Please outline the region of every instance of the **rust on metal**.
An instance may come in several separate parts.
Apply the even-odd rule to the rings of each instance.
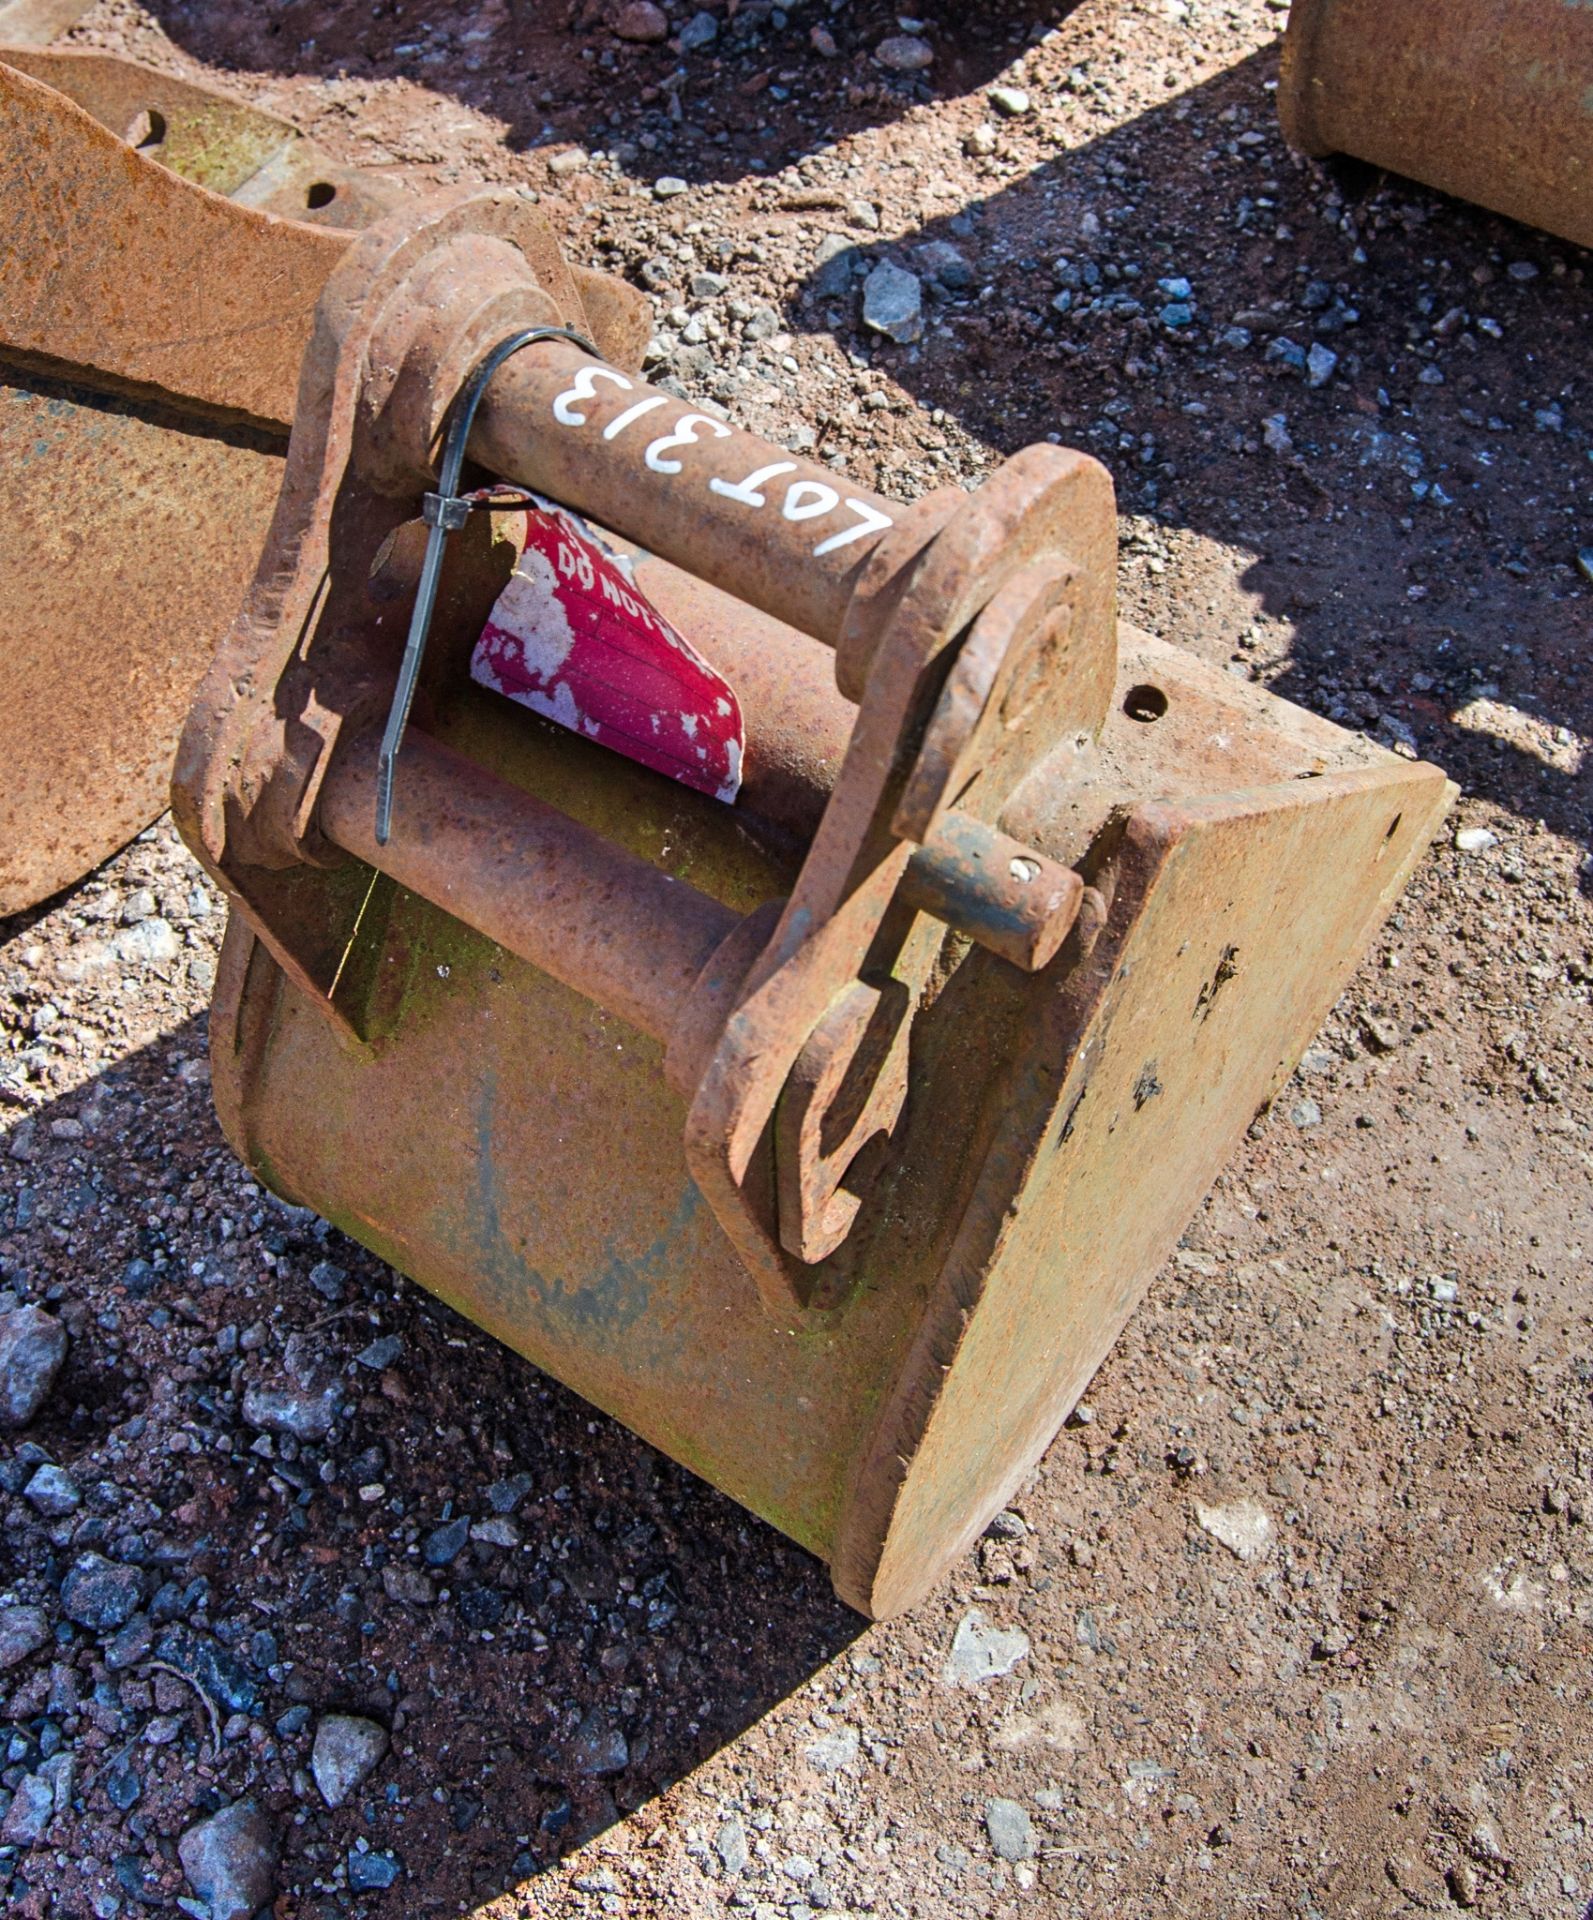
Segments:
[[[0,914],[19,911],[76,879],[153,819],[166,804],[172,751],[205,664],[244,595],[275,505],[304,346],[321,289],[359,225],[413,198],[390,180],[336,168],[289,124],[209,90],[94,51],[0,47],[0,189],[8,267],[0,279],[0,509],[9,530],[0,561],[0,757],[8,770],[0,805]],[[631,364],[646,340],[646,299],[584,270],[576,280],[593,295],[598,335],[619,364]],[[58,29],[38,7],[0,11],[0,34],[42,40]]]
[[[494,776],[424,734],[412,737],[397,794],[393,836],[379,847],[374,834],[377,736],[352,741],[339,752],[321,792],[320,821],[330,840],[493,940],[667,1045],[699,974],[740,923],[736,912]]]
[[[232,210],[139,158],[58,93],[0,63],[0,201],[7,234],[7,267],[0,279],[0,514],[8,531],[0,550],[0,761],[7,770],[0,802],[0,914],[21,910],[75,879],[152,820],[165,804],[171,746],[205,661],[243,594],[279,487],[283,436],[320,277],[313,254],[328,237],[291,228],[284,247],[264,216],[249,215],[244,243],[211,255],[201,243],[210,207]],[[274,275],[308,265],[309,285],[283,310]],[[226,291],[196,287],[213,261],[232,281]]]
[[[77,879],[149,823],[166,806],[171,746],[217,636],[242,599],[280,483],[280,443],[251,431],[197,431],[192,420],[149,405],[106,408],[98,395],[74,383],[29,377],[0,365],[0,734],[0,914],[19,911]],[[226,504],[224,512],[195,514],[195,497]]]
[[[1112,913],[1094,950],[1029,976],[973,950],[917,1015],[906,1115],[847,1238],[825,1264],[839,1303],[792,1331],[748,1303],[748,1271],[696,1193],[682,1155],[681,1106],[654,1040],[411,890],[400,893],[368,940],[372,980],[403,980],[374,1047],[340,1044],[316,994],[292,983],[234,913],[212,1023],[216,1093],[230,1139],[283,1193],[321,1210],[490,1331],[822,1556],[850,1604],[881,1615],[915,1602],[1014,1489],[1063,1417],[1258,1107],[1282,1081],[1416,861],[1445,803],[1443,780],[1146,636],[1127,631],[1101,744],[1062,781],[1042,773],[1010,810],[1013,831],[1112,894]],[[790,867],[765,865],[723,811],[535,723],[513,734],[483,701],[466,698],[437,721],[452,748],[652,849],[686,846],[697,885],[739,902],[789,886]],[[1130,689],[1147,683],[1166,693],[1167,717],[1146,727],[1121,712]],[[1149,1059],[1163,1091],[1134,1104]],[[840,715],[815,755],[845,747]]]
[[[6,225],[7,269],[0,287],[0,348],[11,361],[69,369],[125,392],[194,407],[257,425],[283,425],[293,419],[300,363],[320,289],[348,244],[345,236],[246,209],[204,192],[140,156],[58,92],[0,63],[0,201]]]
[[[1005,793],[1050,745],[1051,728],[1018,729],[998,770],[985,708],[1018,676],[1000,671],[1005,645],[1023,662],[1039,647],[1050,665],[1046,709],[1087,739],[1099,725],[1101,662],[1110,658],[1112,495],[1103,469],[1079,454],[1042,447],[1015,458],[977,497],[917,515],[844,486],[562,339],[534,339],[496,374],[471,449],[492,469],[678,559],[700,554],[697,568],[753,606],[783,604],[846,657],[864,692],[845,755],[779,923],[753,965],[692,1099],[685,1135],[697,1182],[772,1306],[810,1305],[810,1272],[840,1215],[836,1198],[856,1161],[899,1116],[902,1090],[887,1090],[942,937],[907,874],[956,795],[969,820],[941,848],[932,898],[974,939],[1005,941],[1025,959],[1060,943],[1079,901],[1036,853],[970,860],[971,835],[989,827]],[[512,196],[485,193],[384,224],[357,243],[328,284],[304,380],[325,401],[294,435],[285,495],[254,595],[217,662],[186,734],[174,789],[182,825],[216,872],[246,899],[250,870],[269,872],[349,839],[329,826],[322,794],[351,723],[331,689],[374,687],[392,647],[370,631],[367,575],[391,570],[401,503],[427,487],[441,427],[460,385],[500,342],[526,331],[587,328],[581,291],[539,216]],[[914,737],[964,631],[1017,575],[1031,582],[992,631],[986,694],[935,714],[930,762]],[[775,1109],[799,1059],[810,1125],[794,1137],[825,1142],[780,1209]],[[329,983],[267,904],[268,886],[253,899],[257,930],[283,966],[335,1003]],[[874,1058],[872,1022],[831,1017],[835,1002],[878,990],[900,1011],[892,1048]],[[929,797],[925,819],[906,833],[892,820],[908,780]],[[336,652],[318,660],[302,644],[310,627],[334,637]],[[560,976],[602,984],[580,953]],[[236,697],[243,685],[278,689],[269,706]],[[1045,881],[1025,911],[1017,890],[1031,874]],[[335,559],[327,543],[335,510],[341,534]],[[1056,625],[1068,627],[1068,648],[1050,645]],[[841,1106],[870,1124],[839,1126]]]
[[[1296,0],[1290,13],[1278,101],[1285,134],[1293,145],[1312,155],[1351,154],[1587,246],[1593,246],[1593,11],[1581,0],[1401,0]]]
[[[118,241],[195,275],[231,263],[239,283],[195,316],[161,294],[153,319],[104,279],[102,235],[75,259],[44,231],[47,174],[5,148],[17,230],[82,291],[64,342],[49,333],[36,262],[0,295],[10,405],[48,409],[69,374],[121,424],[171,433],[169,499],[187,440],[256,460],[260,494],[237,524],[263,548],[191,710],[172,785],[178,823],[232,906],[211,1026],[218,1110],[246,1161],[827,1559],[843,1598],[876,1615],[911,1604],[985,1523],[1043,1448],[1230,1149],[1321,1017],[1442,816],[1445,781],[1116,623],[1113,488],[1096,461],[1051,445],[1020,452],[977,491],[900,504],[866,492],[636,378],[641,304],[569,263],[536,207],[505,191],[405,205],[357,237],[273,219],[181,179],[33,80],[0,75]],[[630,557],[639,589],[736,688],[746,710],[746,777],[729,807],[473,686],[469,661],[520,556],[512,523],[474,516],[444,565],[390,842],[374,842],[375,745],[403,650],[414,520],[459,383],[497,342],[544,325],[594,337],[601,357],[539,342],[495,381],[471,452],[485,466],[650,549]],[[60,572],[103,598],[125,584],[106,561],[77,555]],[[101,471],[65,394],[63,470]],[[176,581],[173,621],[203,628],[217,616]],[[165,656],[142,636],[130,679]],[[58,642],[82,600],[48,613]],[[261,288],[299,262],[274,304]],[[135,556],[164,523],[131,529]]]
[[[4,16],[0,14],[0,60],[63,94],[129,147],[191,182],[263,211],[334,228],[361,228],[413,196],[400,183],[370,171],[342,166],[287,121],[216,91],[112,55],[82,48],[36,48],[6,45]]]
[[[903,891],[910,903],[1026,971],[1037,971],[1050,963],[1075,924],[1085,887],[1077,871],[955,809],[945,814],[910,859]]]
[[[485,400],[471,449],[490,470],[567,503],[577,503],[588,517],[832,645],[840,634],[859,574],[879,536],[899,519],[903,509],[835,473],[618,369],[594,364],[574,347],[551,342],[518,355],[499,372]]]

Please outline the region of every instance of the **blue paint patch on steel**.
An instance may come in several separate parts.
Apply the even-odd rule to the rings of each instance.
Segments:
[[[550,1324],[579,1331],[590,1340],[594,1332],[613,1336],[627,1332],[650,1313],[654,1280],[678,1267],[684,1239],[704,1204],[696,1186],[687,1179],[675,1210],[663,1233],[638,1257],[625,1257],[609,1243],[607,1264],[583,1284],[570,1286],[561,1278],[548,1278],[511,1244],[503,1228],[499,1182],[494,1150],[498,1090],[495,1073],[484,1075],[476,1115],[477,1212],[482,1259],[481,1276],[506,1302],[535,1298]]]

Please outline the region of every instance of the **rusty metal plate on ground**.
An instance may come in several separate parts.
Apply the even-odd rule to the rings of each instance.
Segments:
[[[280,441],[248,429],[214,428],[149,407],[107,402],[91,391],[12,372],[0,387],[0,668],[5,692],[0,714],[0,915],[17,911],[63,887],[106,857],[165,808],[172,742],[210,652],[244,594],[281,478]]]
[[[0,279],[0,354],[60,372],[79,368],[87,382],[277,426],[292,420],[304,346],[325,278],[347,250],[348,237],[253,211],[197,188],[135,152],[59,93],[0,62],[0,231],[7,267]]]
[[[0,222],[8,266],[0,278],[0,760],[0,914],[21,911],[82,875],[164,810],[173,742],[205,664],[244,595],[277,494],[304,341],[322,281],[348,245],[345,237],[236,208],[141,157],[61,94],[0,63]],[[91,59],[79,69],[110,88],[141,69]]]

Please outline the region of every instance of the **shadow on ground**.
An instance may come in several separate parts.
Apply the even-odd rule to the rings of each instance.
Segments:
[[[796,1],[786,9],[764,0],[703,9],[693,0],[667,0],[672,35],[706,9],[722,22],[712,44],[682,53],[677,40],[638,46],[608,32],[605,23],[621,9],[595,0],[492,0],[473,8],[389,0],[356,11],[319,0],[291,0],[268,7],[217,7],[204,0],[151,0],[150,10],[174,42],[202,61],[225,68],[414,81],[502,119],[513,151],[564,143],[610,148],[623,141],[628,165],[646,179],[672,174],[695,183],[775,170],[858,129],[895,119],[916,103],[972,91],[990,82],[1026,43],[1037,22],[1048,27],[1068,15],[1080,0],[991,0],[974,9],[938,0],[911,9],[937,56],[924,75],[893,73],[871,59],[874,47],[901,32],[899,5],[870,0],[835,11]],[[831,36],[828,58],[814,46],[814,29]]]
[[[1,1452],[5,1488],[47,1456],[89,1490],[80,1515],[49,1523],[13,1502],[5,1582],[61,1619],[53,1594],[72,1559],[90,1547],[139,1570],[156,1653],[198,1677],[173,1705],[179,1729],[166,1745],[150,1744],[144,1668],[100,1665],[116,1636],[101,1634],[68,1701],[58,1672],[93,1635],[61,1622],[50,1663],[12,1670],[0,1733],[36,1757],[51,1725],[74,1739],[84,1809],[73,1837],[79,1856],[112,1863],[122,1892],[165,1909],[185,1889],[171,1842],[199,1815],[252,1790],[274,1807],[287,1840],[280,1884],[299,1915],[347,1911],[336,1868],[360,1841],[403,1862],[398,1910],[450,1913],[509,1889],[690,1772],[841,1651],[861,1629],[814,1560],[475,1329],[315,1217],[260,1195],[221,1140],[210,1105],[202,1020],[191,1020],[35,1114],[0,1191],[0,1285],[50,1303],[74,1331],[69,1363],[43,1414]],[[330,1811],[304,1774],[319,1717],[330,1710],[365,1715],[392,1731],[392,1753],[344,1807]],[[334,1383],[339,1410],[326,1440],[263,1434],[242,1413],[250,1387],[292,1391]],[[24,1915],[29,1891],[63,1893],[53,1851],[0,1861],[0,1892]],[[0,1151],[15,1155],[22,1118],[9,1110]],[[212,1757],[211,1712],[227,1734]]]
[[[1576,562],[1593,537],[1593,453],[1585,414],[1588,256],[1573,246],[1351,162],[1325,168],[1288,153],[1275,122],[1276,50],[1267,50],[911,233],[820,266],[789,306],[794,326],[843,336],[925,408],[941,408],[1003,454],[1048,435],[1096,454],[1114,472],[1121,509],[1144,518],[1124,549],[1127,598],[1153,610],[1161,631],[1215,660],[1258,661],[1278,693],[1439,760],[1466,789],[1593,845],[1592,695],[1593,587]],[[928,295],[924,341],[904,346],[857,334],[860,284],[882,257],[918,272]],[[1235,577],[1208,579],[1186,549],[1171,564],[1157,546],[1172,529],[1187,529],[1250,555]],[[1184,566],[1176,597],[1135,593],[1132,571],[1149,559],[1154,574]],[[1287,623],[1287,653],[1270,662],[1244,631],[1254,620]],[[1298,362],[1316,346],[1337,358],[1319,387]]]

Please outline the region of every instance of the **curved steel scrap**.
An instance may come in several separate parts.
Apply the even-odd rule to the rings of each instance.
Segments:
[[[363,227],[412,196],[400,182],[383,175],[339,165],[292,124],[257,107],[204,86],[113,55],[78,47],[19,47],[6,45],[0,16],[0,60],[66,95],[109,131],[173,173],[245,205],[316,225],[347,229]]]
[[[0,47],[0,232],[7,267],[0,279],[0,525],[0,915],[20,911],[81,876],[164,810],[173,746],[205,664],[242,599],[270,520],[315,302],[354,231],[412,198],[399,181],[336,166],[290,124],[208,88],[89,50]],[[638,360],[651,326],[645,295],[584,268],[575,273],[592,327],[620,359]],[[0,6],[0,33],[19,17]]]
[[[17,912],[73,881],[164,809],[172,745],[205,662],[244,593],[280,481],[281,456],[316,297],[348,237],[236,207],[140,157],[59,93],[0,64],[0,204],[7,269],[0,277],[0,751],[0,914]]]

